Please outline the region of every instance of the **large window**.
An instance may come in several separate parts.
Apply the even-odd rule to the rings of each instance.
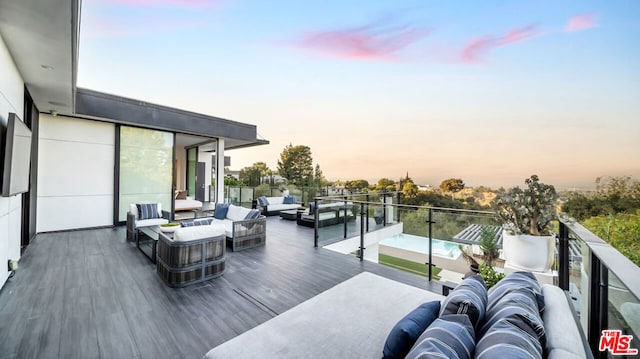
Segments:
[[[167,132],[122,126],[120,126],[120,155],[119,190],[119,221],[126,221],[126,214],[131,203],[154,202],[161,203],[164,210],[171,211],[173,160],[174,134]]]

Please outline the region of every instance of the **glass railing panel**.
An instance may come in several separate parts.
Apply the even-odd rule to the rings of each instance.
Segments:
[[[630,341],[627,349],[640,349],[640,341],[638,337],[640,333],[640,301],[631,293],[627,287],[617,276],[608,271],[608,321],[607,330],[620,330],[622,336],[632,336],[627,337]],[[616,355],[615,358],[636,357],[635,355]],[[618,345],[621,343],[617,341],[619,351],[625,351]],[[607,356],[613,357],[610,350]]]
[[[254,200],[254,188],[252,187],[241,187],[240,190],[240,201],[242,206],[247,208],[251,208],[253,200]]]
[[[227,189],[226,202],[235,205],[240,205],[240,188],[238,187],[227,187]]]
[[[579,319],[584,335],[587,336],[586,328],[588,328],[588,316],[583,314],[588,312],[588,301],[590,269],[590,251],[585,242],[581,240],[571,233],[569,237],[569,292],[575,312]]]

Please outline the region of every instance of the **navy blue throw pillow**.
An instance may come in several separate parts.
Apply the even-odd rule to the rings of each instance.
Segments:
[[[404,358],[411,349],[415,342],[425,330],[438,316],[440,308],[440,301],[433,301],[431,302],[423,303],[399,321],[391,330],[384,345],[383,354],[383,359],[396,358]]]
[[[258,197],[258,199],[257,199],[260,206],[265,207],[267,207],[269,203],[268,202],[267,198],[264,196],[260,196],[262,197]]]
[[[295,202],[294,203],[294,198],[291,196],[285,196],[283,200],[283,204],[294,204]]]
[[[216,203],[216,206],[214,214],[214,218],[217,219],[225,219],[227,215],[229,207],[229,203]]]

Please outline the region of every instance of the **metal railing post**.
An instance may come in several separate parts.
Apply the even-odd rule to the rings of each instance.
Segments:
[[[365,218],[364,214],[365,210],[364,209],[364,205],[361,205],[360,212],[361,219],[359,220],[361,221],[360,226],[360,246],[359,253],[360,261],[362,262],[364,258],[364,249],[365,251],[364,244],[364,222]]]
[[[369,194],[366,194],[366,212],[365,210],[366,216],[366,232],[369,232],[369,203],[370,197],[369,199]]]
[[[396,223],[400,223],[400,212],[399,207],[396,207]],[[397,203],[395,204],[401,204],[401,192],[397,192]]]
[[[569,269],[570,265],[569,260],[569,232],[567,227],[564,223],[560,221],[559,224],[559,239],[558,262],[559,260],[558,273],[559,287],[564,290],[569,290]]]
[[[347,202],[347,198],[345,195],[344,200],[344,236],[343,236],[345,240],[347,237]],[[339,220],[339,215],[338,218]]]
[[[384,194],[382,195],[383,209],[383,227],[386,227],[387,221],[387,209],[386,198],[386,194]]]
[[[433,276],[432,275],[432,224],[434,223],[432,219],[432,210],[433,209],[429,208],[429,215],[428,219],[429,227],[429,238],[428,265],[428,281],[432,281]]]
[[[318,198],[314,199],[314,214],[313,212],[314,218],[314,247],[317,248],[318,246],[319,233],[318,228],[319,217],[318,212]]]
[[[588,325],[587,335],[591,350],[595,358],[607,358],[606,352],[600,352],[599,347],[599,342],[602,330],[606,329],[608,321],[608,269],[603,265],[598,257],[594,253],[590,251],[591,270],[589,274],[589,291],[588,296],[589,300]]]

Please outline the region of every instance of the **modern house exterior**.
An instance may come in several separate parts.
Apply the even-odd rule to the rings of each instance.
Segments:
[[[208,186],[215,182],[214,193],[223,193],[224,163],[212,163],[212,158],[223,159],[227,150],[269,143],[258,138],[256,126],[76,87],[81,2],[77,0],[29,1],[0,1],[0,123],[6,128],[9,113],[15,113],[32,131],[30,190],[26,193],[0,199],[0,286],[5,284],[10,272],[6,263],[19,260],[22,248],[26,247],[37,233],[118,225],[124,222],[129,204],[144,201],[160,202],[166,210],[174,207],[174,191],[184,189],[203,201],[223,201],[223,196],[209,198]]]

